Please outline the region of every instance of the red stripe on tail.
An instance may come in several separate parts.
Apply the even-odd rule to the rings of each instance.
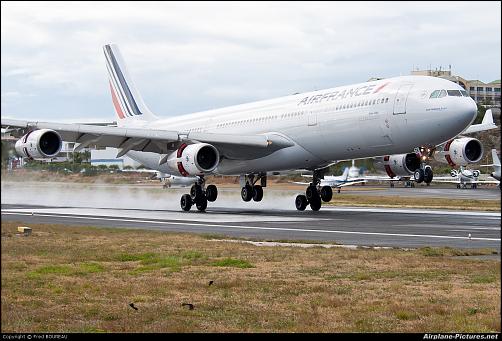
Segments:
[[[113,104],[115,108],[116,112],[120,119],[124,119],[125,117],[121,109],[120,104],[119,104],[113,88],[111,82],[109,82],[111,94],[112,94],[112,98]]]

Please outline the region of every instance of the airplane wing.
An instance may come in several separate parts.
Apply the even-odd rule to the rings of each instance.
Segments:
[[[216,147],[222,156],[231,159],[252,159],[266,156],[280,149],[289,147],[295,144],[283,135],[275,133],[252,135],[241,135],[193,132],[183,132],[172,130],[162,130],[148,127],[136,128],[130,128],[111,126],[101,126],[82,124],[70,124],[50,122],[35,122],[2,118],[1,123],[2,127],[28,129],[52,129],[59,133],[63,141],[80,143],[74,150],[78,151],[90,145],[96,145],[102,147],[111,147],[123,149],[117,156],[121,156],[132,150],[165,154],[177,149],[182,142],[202,142],[211,144]]]
[[[339,188],[353,185],[355,184],[364,183],[367,181],[363,180],[359,180],[361,181],[355,181],[342,183],[337,185],[331,187]]]
[[[477,132],[494,129],[497,128],[493,120],[493,116],[492,111],[493,110],[489,109],[485,112],[485,114],[481,123],[479,124],[469,126],[466,130],[465,130],[460,134],[467,134]]]

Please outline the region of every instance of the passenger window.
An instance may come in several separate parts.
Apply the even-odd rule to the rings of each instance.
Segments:
[[[432,92],[430,96],[430,98],[437,98],[439,96],[440,92],[440,90],[436,90]]]
[[[462,95],[459,90],[449,90],[447,91],[448,95],[449,96],[462,97]]]
[[[439,98],[445,97],[447,95],[446,90],[441,90],[441,91],[438,97]]]

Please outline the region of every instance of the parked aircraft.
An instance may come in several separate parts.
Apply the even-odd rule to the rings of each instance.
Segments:
[[[308,204],[314,212],[321,208],[323,197],[320,184],[323,174],[330,165],[339,161],[393,154],[406,153],[416,147],[433,148],[448,141],[445,153],[455,160],[465,158],[476,159],[482,151],[475,139],[453,139],[474,121],[477,111],[476,104],[459,85],[444,79],[425,76],[403,76],[304,93],[197,113],[160,119],[148,109],[127,72],[121,55],[116,45],[104,45],[104,51],[109,77],[113,105],[117,116],[117,126],[100,126],[26,121],[2,118],[2,126],[22,128],[29,130],[16,144],[17,153],[29,158],[52,158],[60,151],[62,140],[77,142],[76,152],[90,145],[120,148],[119,156],[125,154],[149,168],[167,173],[184,176],[194,176],[198,179],[188,194],[181,196],[180,207],[187,212],[195,204],[198,210],[205,211],[208,202],[217,200],[217,189],[215,185],[206,185],[205,174],[240,175],[241,196],[244,201],[261,201],[268,173],[286,170],[307,169],[313,171],[313,177],[305,192],[296,197],[295,203],[297,210],[304,210]]]
[[[465,169],[462,165],[459,170],[451,169],[451,177],[436,177],[434,182],[449,183],[456,183],[458,188],[467,188],[467,184],[473,189],[477,188],[479,184],[499,184],[501,181],[489,180],[483,180],[479,179],[481,174],[479,170],[475,170]]]
[[[497,180],[500,181],[501,177],[501,163],[499,157],[498,157],[496,149],[492,149],[492,164],[486,165],[480,165],[483,167],[493,167],[493,171],[494,170],[490,175],[492,175],[490,176]]]
[[[350,173],[350,168],[346,167],[342,175],[336,176],[324,176],[320,180],[320,192],[321,196],[325,202],[329,202],[332,197],[332,188],[337,188],[339,193],[342,187],[348,186],[356,184],[361,184],[366,182],[365,180],[357,177],[352,179],[349,175]],[[311,183],[301,182],[292,182],[298,184],[303,184],[308,185]],[[312,175],[301,175],[305,177],[312,178]]]

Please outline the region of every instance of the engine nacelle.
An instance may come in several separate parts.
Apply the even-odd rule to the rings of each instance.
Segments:
[[[189,145],[184,143],[178,149],[178,150],[169,155],[167,162],[168,166],[173,170],[178,172],[181,176],[189,176],[200,175],[210,173],[219,165],[219,151],[213,146],[206,143],[198,143]]]
[[[484,150],[480,141],[474,138],[462,137],[464,138],[454,139],[449,141],[444,145],[442,150],[435,151],[433,156],[436,161],[449,164],[452,167],[463,166],[480,161],[483,155]]]
[[[62,138],[56,131],[49,129],[41,129],[29,132],[16,142],[15,147],[16,152],[21,156],[33,159],[43,159],[55,157],[60,151],[62,147]]]
[[[413,153],[407,154],[397,154],[384,156],[383,158],[378,159],[375,165],[379,168],[385,171],[389,177],[393,178],[397,176],[409,176],[413,174],[416,169],[420,168],[420,158],[417,154]]]

